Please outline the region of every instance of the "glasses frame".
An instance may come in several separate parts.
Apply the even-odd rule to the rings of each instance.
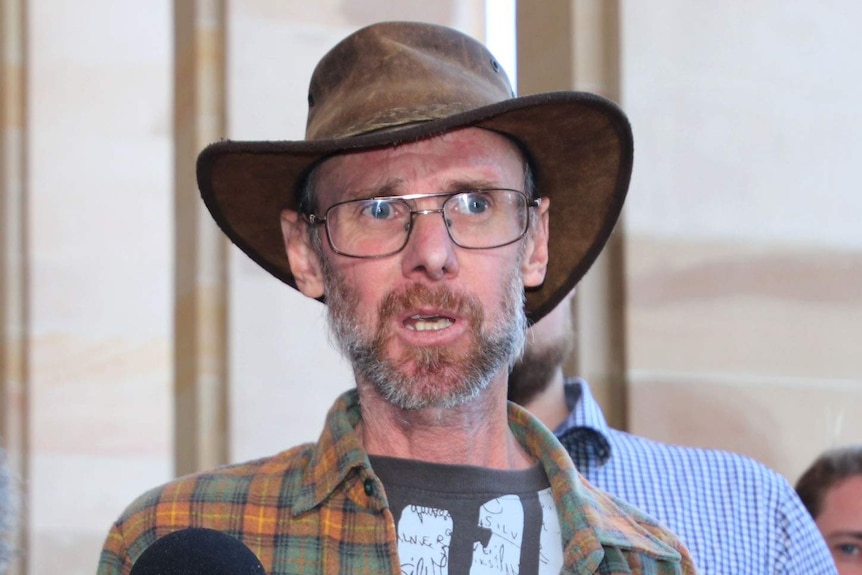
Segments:
[[[415,216],[439,213],[442,219],[449,238],[455,245],[464,249],[478,250],[483,249],[494,249],[515,243],[525,236],[530,227],[531,215],[531,208],[536,208],[540,206],[540,198],[529,198],[527,193],[521,190],[505,188],[474,188],[450,192],[388,196],[374,196],[366,198],[356,198],[335,203],[325,210],[323,216],[312,213],[305,213],[301,216],[311,226],[324,226],[328,243],[333,252],[343,256],[361,259],[376,259],[390,256],[401,252],[406,246],[409,241],[414,225]],[[357,201],[394,200],[406,201],[430,198],[442,198],[446,198],[439,208],[433,209],[409,210],[410,218],[405,239],[399,248],[382,254],[372,255],[356,255],[341,251],[334,244],[331,238],[328,216],[331,210],[339,206]],[[445,205],[451,198],[463,194],[488,192],[499,191],[514,192],[523,198],[524,204],[527,209],[524,229],[516,238],[498,245],[482,247],[471,247],[460,244],[453,236],[444,214]]]

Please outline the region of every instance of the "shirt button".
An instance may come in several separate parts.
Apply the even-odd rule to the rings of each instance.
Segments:
[[[364,490],[366,495],[371,496],[374,494],[374,481],[369,478],[364,481]]]

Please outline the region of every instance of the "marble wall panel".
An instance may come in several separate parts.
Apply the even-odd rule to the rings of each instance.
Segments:
[[[854,160],[862,154],[862,117],[855,109],[862,76],[862,62],[855,57],[862,45],[853,23],[862,17],[862,4],[836,0],[813,4],[773,0],[739,5],[717,1],[691,3],[678,0],[659,0],[649,3],[623,2],[623,106],[631,118],[635,137],[635,167],[626,213],[627,230],[685,241],[699,239],[859,250],[862,246],[862,232],[855,215],[862,212],[862,196],[856,192],[862,181]]]
[[[72,3],[38,0],[28,3],[28,247],[30,255],[30,309],[29,374],[32,393],[30,497],[30,573],[93,573],[106,531],[125,505],[146,488],[170,478],[171,410],[172,219],[170,102],[171,54],[170,4],[166,1],[88,0]]]
[[[629,324],[629,362],[634,371],[768,375],[793,378],[862,380],[862,251],[815,249],[733,243],[675,241],[637,236],[627,240]]]
[[[631,117],[635,138],[635,167],[626,212],[627,339],[631,389],[629,410],[633,431],[671,442],[727,448],[754,456],[793,479],[821,449],[862,438],[858,426],[862,377],[862,230],[857,221],[862,205],[858,191],[862,181],[853,159],[862,153],[862,117],[853,109],[862,81],[862,65],[854,55],[862,46],[852,22],[862,15],[862,5],[835,0],[817,4],[771,1],[742,4],[660,0],[648,3],[623,1],[623,106]]]
[[[668,442],[725,449],[749,455],[794,479],[819,451],[859,440],[862,435],[862,354],[862,253],[852,251],[673,241],[639,236],[628,240],[628,354],[630,370],[629,417],[631,431]]]
[[[662,441],[683,445],[729,450],[755,459],[778,471],[792,483],[823,449],[859,442],[862,435],[862,384],[842,380],[782,378],[778,377],[708,376],[697,374],[681,374],[634,372],[631,377],[629,391],[630,403],[629,420],[635,432]]]

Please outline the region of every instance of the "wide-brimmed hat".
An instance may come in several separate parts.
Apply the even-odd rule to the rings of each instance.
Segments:
[[[468,126],[492,130],[517,141],[531,165],[539,196],[550,198],[549,266],[543,285],[526,292],[526,314],[533,323],[550,311],[577,283],[597,257],[613,229],[623,204],[631,173],[633,146],[630,126],[623,112],[612,102],[594,94],[579,92],[557,92],[515,97],[506,74],[491,53],[480,42],[447,27],[411,22],[387,22],[371,25],[346,37],[321,59],[312,75],[308,97],[309,107],[305,141],[222,141],[208,146],[198,157],[197,176],[202,198],[219,226],[240,249],[273,275],[296,289],[282,238],[279,213],[286,208],[296,210],[303,179],[314,165],[329,156],[412,142]]]

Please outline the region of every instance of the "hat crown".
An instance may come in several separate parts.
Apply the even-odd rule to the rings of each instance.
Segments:
[[[306,140],[338,139],[443,118],[512,98],[514,94],[506,74],[495,58],[481,43],[457,31],[440,26],[410,22],[388,22],[368,26],[345,38],[324,56],[315,69],[310,83]]]

